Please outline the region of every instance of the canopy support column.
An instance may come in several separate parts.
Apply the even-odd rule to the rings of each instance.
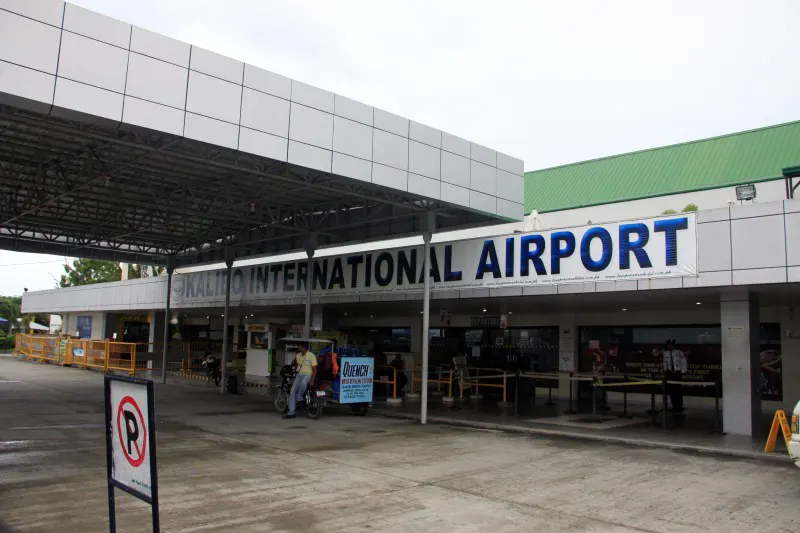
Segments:
[[[435,228],[436,220],[434,213],[426,213],[422,219],[424,245],[423,250],[423,274],[424,278],[422,340],[422,379],[421,402],[421,424],[427,424],[428,388],[429,350],[430,298],[431,281],[430,270],[430,258],[432,234]]]
[[[170,257],[167,266],[167,274],[168,278],[167,283],[165,312],[164,323],[163,348],[162,354],[161,377],[162,384],[166,384],[167,376],[167,363],[168,349],[170,337],[169,333],[170,327],[170,308],[171,300],[172,280],[175,267],[175,261],[174,257]],[[151,327],[155,328],[155,324],[151,324]]]
[[[225,302],[223,320],[223,333],[222,350],[221,373],[221,379],[220,390],[221,394],[225,394],[227,387],[227,370],[228,348],[229,332],[228,334],[230,301],[232,274],[232,267],[234,260],[234,253],[232,248],[226,248],[225,252],[226,272],[226,283]]]
[[[317,245],[317,235],[314,233],[309,233],[306,245],[307,261],[306,284],[305,310],[304,319],[304,337],[309,338],[311,337],[311,316],[312,294],[313,268],[314,263],[313,259]]]

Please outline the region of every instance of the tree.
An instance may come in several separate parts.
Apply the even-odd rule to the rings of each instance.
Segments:
[[[0,327],[0,349],[5,349],[13,347],[15,342],[15,335],[8,332],[5,327]]]
[[[166,272],[166,268],[159,266],[155,266],[135,264],[128,264],[128,279],[137,279],[141,278],[161,275]]]
[[[119,264],[114,262],[89,259],[74,259],[71,266],[65,263],[64,268],[65,274],[61,276],[59,287],[69,287],[116,281],[121,280],[121,270]]]
[[[667,209],[660,214],[665,215],[670,215],[677,214],[677,211],[676,211],[672,209]]]
[[[21,297],[17,296],[0,296],[0,316],[9,321],[8,326],[16,324],[17,320],[21,315]]]
[[[122,264],[128,269],[128,279],[137,279],[145,277],[162,275],[165,271],[165,267],[123,263],[90,259],[75,259],[71,265],[65,263],[64,268],[65,273],[58,282],[58,287],[68,287],[118,281],[122,280]]]
[[[22,316],[23,331],[28,332],[28,325],[32,322],[45,326],[49,327],[50,323],[50,314],[26,314]]]

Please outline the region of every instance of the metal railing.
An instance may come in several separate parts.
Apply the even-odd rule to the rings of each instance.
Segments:
[[[480,388],[497,388],[502,389],[503,404],[507,403],[507,388],[509,372],[503,369],[493,368],[468,367],[465,371],[468,373],[459,381],[460,399],[463,399],[464,391],[471,388],[473,391],[473,395],[478,396],[480,393]],[[502,383],[481,383],[481,380],[495,380],[502,379]],[[488,375],[481,375],[481,371],[491,373]]]
[[[436,384],[436,390],[440,392],[442,385],[447,385],[447,397],[452,398],[453,396],[453,380],[454,374],[452,368],[448,369],[439,367],[429,369],[428,374],[428,383]],[[410,382],[411,386],[411,394],[417,394],[417,383],[422,383],[422,378],[418,376],[422,367],[414,365],[411,370],[411,378]],[[434,375],[438,377],[435,379],[430,378]]]
[[[396,368],[388,365],[377,367],[380,369],[390,369],[392,372],[392,380],[387,380],[375,379],[373,383],[377,384],[392,385],[392,399],[396,400],[398,396],[397,383],[397,379],[398,373]]]

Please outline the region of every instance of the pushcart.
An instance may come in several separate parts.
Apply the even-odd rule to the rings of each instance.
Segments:
[[[328,339],[314,338],[290,338],[286,337],[279,340],[287,343],[287,352],[291,351],[292,343],[308,343],[312,350],[316,347],[318,360],[330,356],[332,360],[332,371],[327,376],[318,372],[317,385],[312,394],[321,407],[331,404],[350,405],[353,414],[365,416],[371,404],[373,395],[374,367],[374,357],[362,354],[357,349],[342,347],[334,350],[332,341]],[[280,394],[281,408],[284,402],[289,399],[287,394]],[[278,399],[276,395],[276,409]]]

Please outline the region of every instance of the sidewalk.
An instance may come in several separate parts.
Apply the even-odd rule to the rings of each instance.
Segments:
[[[512,409],[500,408],[487,401],[479,404],[464,402],[461,407],[451,407],[443,405],[438,398],[431,397],[428,407],[428,421],[438,423],[487,429],[630,445],[662,448],[690,453],[721,455],[759,460],[789,462],[788,454],[780,440],[774,453],[768,454],[763,452],[771,417],[765,417],[762,438],[720,434],[714,431],[713,412],[696,409],[688,410],[683,420],[668,416],[668,429],[661,428],[662,416],[659,412],[654,427],[652,416],[645,413],[647,406],[638,405],[630,406],[629,411],[630,418],[621,418],[621,411],[612,404],[612,410],[593,417],[591,411],[568,415],[562,414],[569,408],[565,403],[548,406],[540,405],[524,410],[515,416]],[[379,401],[374,402],[371,412],[389,417],[416,420],[420,420],[420,402],[405,400],[402,406],[391,406]]]
[[[443,406],[440,397],[431,395],[428,406],[428,422],[563,438],[588,440],[612,444],[623,444],[668,449],[685,453],[708,454],[787,463],[791,461],[780,437],[775,452],[768,454],[763,451],[772,416],[765,413],[762,423],[762,436],[758,437],[719,434],[715,429],[714,410],[694,407],[688,409],[683,419],[667,416],[668,429],[662,427],[663,418],[661,411],[657,414],[654,427],[652,415],[646,412],[650,406],[642,403],[631,403],[628,407],[628,417],[622,417],[622,403],[611,400],[611,410],[592,416],[590,405],[573,406],[581,412],[573,415],[564,415],[569,407],[568,401],[546,406],[547,396],[537,396],[536,406],[520,407],[520,413],[515,415],[513,408],[499,408],[496,404],[497,398],[485,397],[481,403],[465,401],[458,407]],[[401,406],[388,405],[385,399],[375,398],[370,413],[392,418],[412,420],[420,420],[420,400],[405,400]],[[247,388],[252,393],[271,395],[270,380],[248,380]]]

